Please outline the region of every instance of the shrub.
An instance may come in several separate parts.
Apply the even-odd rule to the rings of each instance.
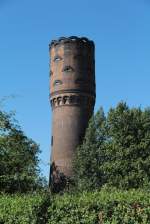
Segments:
[[[136,190],[124,191],[113,189],[104,189],[104,187],[101,191],[89,192],[85,192],[78,194],[73,194],[55,195],[52,199],[48,194],[12,195],[0,195],[0,224],[150,224],[150,192],[142,190]]]
[[[46,212],[44,211],[47,211],[45,201],[46,203],[48,198],[46,194],[39,195],[41,194],[31,195],[6,195],[2,194],[4,195],[0,195],[0,224],[5,224],[3,223],[10,224],[36,224],[36,223],[40,224],[46,223]],[[48,203],[50,206],[50,199],[49,197],[49,203]]]
[[[49,224],[81,224],[79,223],[86,224],[138,224],[136,223],[146,224],[150,223],[150,193],[143,192],[138,190],[122,191],[110,190],[112,191],[105,190],[99,191],[101,192],[85,193],[85,192],[79,195],[66,195],[62,197],[56,196],[52,204],[48,210]]]

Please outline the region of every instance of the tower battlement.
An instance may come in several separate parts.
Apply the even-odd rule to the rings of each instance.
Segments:
[[[49,45],[49,49],[51,49],[51,48],[56,46],[59,45],[70,43],[73,44],[71,43],[76,43],[80,45],[88,45],[90,47],[94,47],[94,42],[85,37],[80,37],[80,38],[76,36],[72,36],[68,37],[61,37],[57,40],[52,40],[50,44]]]

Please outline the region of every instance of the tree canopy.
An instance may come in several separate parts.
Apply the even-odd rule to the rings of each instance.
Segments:
[[[75,176],[76,184],[79,189],[91,189],[89,190],[100,188],[104,185],[113,186],[124,189],[144,187],[149,186],[150,178],[150,108],[143,110],[140,108],[129,108],[126,103],[120,102],[116,107],[110,109],[106,116],[102,108],[92,117],[89,123],[84,140],[82,145],[78,147],[74,163]]]
[[[27,137],[21,129],[14,117],[13,113],[7,113],[1,110],[0,111],[0,156],[1,160],[0,165],[0,191],[12,193],[17,192],[26,192],[34,190],[41,186],[43,180],[40,178],[39,171],[38,162],[39,164],[38,154],[40,153],[39,146],[31,139]]]

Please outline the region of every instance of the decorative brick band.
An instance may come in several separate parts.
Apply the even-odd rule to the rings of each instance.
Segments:
[[[52,109],[59,106],[73,106],[77,105],[81,106],[86,105],[84,106],[89,105],[94,105],[95,101],[96,100],[92,97],[87,95],[78,95],[72,94],[70,95],[60,95],[51,99],[50,101],[51,103]]]
[[[54,97],[55,96],[56,98],[56,95],[65,94],[63,93],[68,94],[66,93],[76,94],[85,95],[85,94],[89,96],[90,97],[91,97],[95,98],[96,94],[95,93],[95,89],[90,91],[89,90],[87,91],[84,90],[84,92],[79,89],[65,89],[61,90],[53,91],[54,92],[50,93],[50,97]]]

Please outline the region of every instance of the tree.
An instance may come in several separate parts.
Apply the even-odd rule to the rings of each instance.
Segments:
[[[26,136],[17,123],[12,113],[7,113],[1,110],[0,111],[0,156],[1,160],[0,165],[0,191],[12,193],[15,192],[24,192],[31,191],[36,189],[42,185],[42,180],[40,177],[39,172],[38,161],[39,163],[38,154],[40,153],[39,146],[31,139]]]
[[[104,114],[103,108],[99,108],[101,109],[90,119],[88,127],[86,131],[85,137],[83,141],[83,144],[78,147],[77,150],[75,157],[74,164],[74,172],[75,174],[74,181],[76,184],[78,189],[90,189],[97,188],[101,185],[102,181],[102,174],[100,169],[103,159],[103,149],[106,136],[105,130],[106,118]]]
[[[76,173],[75,175],[77,184],[80,189],[92,189],[99,188],[105,184],[109,186],[113,186],[125,189],[143,187],[149,185],[150,181],[150,109],[146,109],[143,111],[139,108],[129,108],[124,102],[120,102],[116,108],[111,108],[108,113],[107,117],[98,112],[91,120],[82,145],[78,148],[75,161],[75,167]]]
[[[106,173],[107,179],[108,184],[127,189],[131,188],[135,188],[142,187],[150,182],[150,109],[146,109],[143,111],[139,108],[134,108],[130,109],[125,103],[119,103],[115,109],[110,109],[107,119],[108,136],[111,140],[106,143],[106,155],[107,159],[102,167],[103,171]]]

